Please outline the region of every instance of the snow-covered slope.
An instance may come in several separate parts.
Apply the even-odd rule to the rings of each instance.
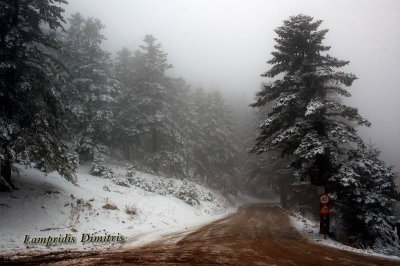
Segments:
[[[211,221],[233,211],[234,207],[218,194],[206,188],[192,182],[162,177],[126,169],[123,165],[114,164],[110,166],[114,174],[114,179],[108,179],[89,175],[90,164],[81,166],[78,171],[78,186],[73,185],[55,173],[46,175],[35,169],[27,169],[23,166],[16,165],[20,172],[19,176],[15,174],[13,180],[19,189],[11,193],[0,193],[0,253],[23,253],[31,251],[80,250],[119,247],[122,243],[80,243],[82,234],[93,234],[97,236],[111,235],[124,236],[125,242],[121,245],[133,245],[148,241],[168,232],[176,231]],[[24,244],[26,234],[31,239],[38,237],[63,237],[67,234],[76,237],[76,243],[51,245],[39,244]]]
[[[289,216],[291,223],[296,230],[301,234],[311,241],[317,243],[321,245],[326,245],[335,248],[353,252],[365,255],[374,256],[397,260],[400,264],[400,258],[396,256],[385,255],[383,254],[377,253],[372,250],[368,249],[360,249],[348,246],[341,243],[333,239],[328,236],[327,235],[325,240],[323,234],[319,234],[319,223],[307,218],[298,213],[292,212],[286,212],[291,216]]]

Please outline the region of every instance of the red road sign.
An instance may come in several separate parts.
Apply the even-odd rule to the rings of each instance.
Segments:
[[[321,194],[320,199],[321,204],[328,204],[330,202],[330,198],[327,194],[323,193],[325,194]]]
[[[330,213],[330,211],[326,204],[324,204],[320,211],[320,214],[323,215],[329,215]]]

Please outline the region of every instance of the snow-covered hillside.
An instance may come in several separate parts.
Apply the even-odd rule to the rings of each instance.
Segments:
[[[15,173],[13,179],[19,189],[9,193],[0,193],[0,254],[10,253],[14,254],[35,251],[48,252],[54,250],[80,250],[119,247],[120,243],[80,243],[82,234],[93,234],[97,236],[112,235],[122,235],[125,240],[122,245],[133,245],[140,244],[172,231],[177,231],[216,219],[235,210],[231,203],[215,192],[193,182],[152,175],[137,171],[120,163],[114,163],[110,166],[113,173],[113,178],[97,177],[89,174],[91,165],[82,165],[78,171],[78,186],[74,186],[56,173],[46,175],[35,169],[27,169],[23,166],[16,165],[20,172],[19,176]],[[36,237],[63,237],[67,234],[76,237],[76,243],[51,245],[41,244],[23,244],[27,234],[31,240]]]

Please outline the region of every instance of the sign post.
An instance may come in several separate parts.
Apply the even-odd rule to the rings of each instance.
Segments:
[[[329,233],[329,225],[330,211],[328,207],[329,201],[330,203],[330,197],[326,194],[324,193],[320,195],[320,201],[322,208],[321,206],[320,213],[320,234],[324,234],[324,239],[326,239],[326,234]]]

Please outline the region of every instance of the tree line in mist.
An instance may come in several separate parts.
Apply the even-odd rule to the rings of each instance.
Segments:
[[[161,174],[196,179],[223,189],[237,177],[236,160],[238,150],[235,140],[233,117],[219,92],[207,92],[200,88],[194,90],[181,78],[166,77],[165,71],[171,67],[161,46],[153,35],[146,35],[141,46],[133,51],[123,47],[112,62],[110,53],[100,47],[105,37],[100,33],[105,26],[97,19],[84,17],[78,13],[68,18],[65,31],[49,31],[32,23],[32,34],[40,34],[43,39],[34,40],[29,36],[17,36],[21,32],[15,32],[16,36],[22,38],[21,47],[14,43],[9,55],[18,60],[5,72],[7,89],[15,87],[15,91],[8,91],[19,96],[18,103],[9,99],[3,99],[10,104],[9,124],[4,126],[3,169],[10,169],[13,162],[30,164],[46,172],[57,170],[69,180],[76,182],[74,171],[80,162],[91,161],[104,163],[103,157],[116,150],[123,159],[133,162],[139,168]],[[28,42],[36,49],[19,61],[19,52],[29,52]],[[5,187],[11,187],[10,172],[3,174],[6,182]],[[32,86],[32,79],[38,85],[26,94],[24,86]],[[21,116],[27,123],[22,129]],[[10,75],[19,77],[13,80],[7,80]],[[53,15],[61,15],[57,8]],[[45,22],[51,22],[35,14]]]

